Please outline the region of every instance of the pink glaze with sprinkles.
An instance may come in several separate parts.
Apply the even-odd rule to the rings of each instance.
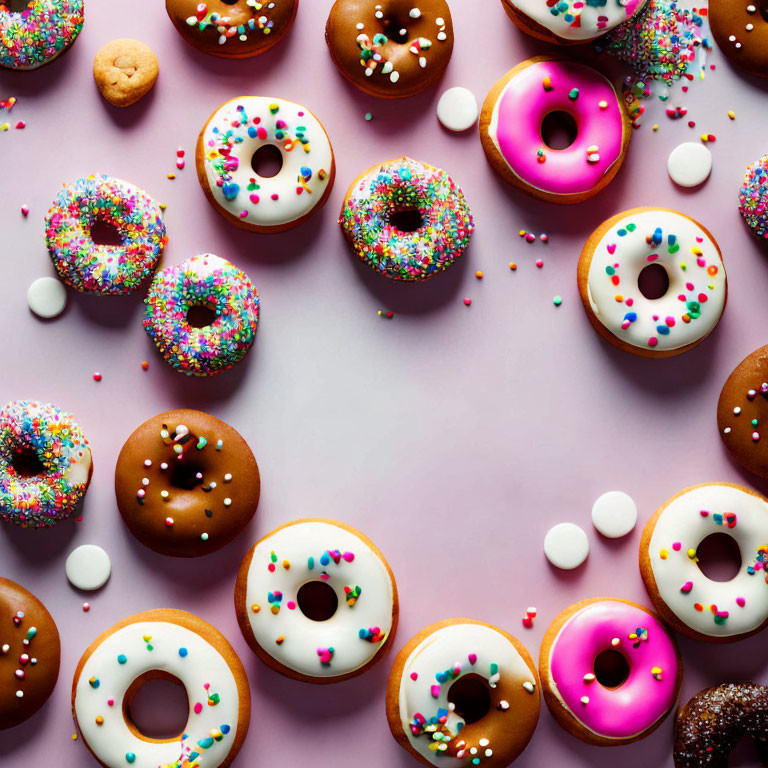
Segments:
[[[675,645],[662,623],[649,612],[639,607],[622,601],[606,599],[587,605],[569,618],[556,637],[550,648],[550,671],[554,692],[575,718],[592,732],[603,737],[621,739],[634,737],[646,731],[666,715],[677,697],[678,658]],[[595,659],[600,653],[607,650],[622,652],[631,670],[626,681],[616,688],[605,688],[594,676]]]
[[[621,104],[611,83],[603,76],[589,67],[568,61],[540,61],[528,66],[513,76],[506,85],[497,103],[490,129],[491,137],[512,171],[525,183],[546,193],[568,195],[586,193],[595,187],[620,158],[622,154],[624,123]],[[574,142],[565,149],[555,150],[545,145],[541,133],[542,123],[548,114],[563,111],[575,120],[577,132]]]

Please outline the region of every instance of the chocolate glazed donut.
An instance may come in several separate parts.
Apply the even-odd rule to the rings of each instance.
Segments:
[[[676,768],[725,768],[728,764],[728,757],[734,746],[745,736],[754,739],[760,761],[768,767],[768,687],[751,682],[731,682],[701,691],[688,701],[680,711],[677,718],[674,746],[674,762]]]
[[[136,538],[149,548],[161,554],[182,557],[194,557],[212,552],[226,545],[244,529],[255,513],[260,495],[260,476],[256,461],[248,445],[236,430],[213,416],[194,410],[177,410],[160,414],[138,427],[125,443],[118,458],[115,476],[115,487],[118,507],[125,523]]]
[[[752,74],[762,77],[768,77],[768,0],[711,0],[709,7],[709,19],[712,33],[718,45],[732,64]]]

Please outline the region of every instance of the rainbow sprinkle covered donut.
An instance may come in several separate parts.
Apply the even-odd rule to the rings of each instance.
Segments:
[[[28,401],[11,401],[0,410],[0,518],[27,527],[50,527],[70,516],[87,491],[92,471],[91,452],[87,441],[72,415],[52,405]]]
[[[25,9],[15,13],[0,2],[0,66],[11,69],[28,70],[40,67],[55,59],[71,45],[80,33],[84,20],[83,0],[30,0]]]
[[[739,193],[739,209],[745,221],[755,235],[761,238],[768,238],[768,155],[763,155],[760,159],[749,165],[746,170],[745,177]]]
[[[143,325],[166,361],[178,371],[194,376],[210,376],[232,367],[244,357],[253,344],[258,324],[260,303],[258,294],[247,275],[228,261],[210,253],[192,258],[180,265],[169,266],[157,273],[150,287],[146,300],[146,313]],[[193,327],[188,320],[188,313],[192,307],[206,307],[216,313],[212,324],[201,327]]]
[[[154,271],[168,239],[159,204],[138,188],[124,181],[104,175],[92,175],[65,186],[58,194],[46,217],[45,224],[46,243],[55,268],[63,282],[79,291],[107,295],[120,295],[135,291]],[[113,227],[121,237],[123,245],[96,245],[91,236],[91,229],[98,220]]]
[[[413,281],[425,280],[450,267],[468,246],[474,227],[472,214],[461,189],[444,170],[404,157],[373,166],[353,182],[347,193],[339,220],[344,236],[356,254],[376,271],[394,280]],[[418,215],[421,224],[413,231],[403,231],[397,227],[397,214]]]

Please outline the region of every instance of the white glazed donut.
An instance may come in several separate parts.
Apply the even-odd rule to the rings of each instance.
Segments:
[[[230,221],[240,227],[259,232],[276,232],[298,225],[308,218],[324,204],[331,190],[335,174],[334,156],[330,141],[320,121],[304,106],[282,99],[250,96],[236,98],[225,103],[212,114],[201,132],[197,143],[196,162],[199,181],[211,204]],[[252,159],[258,149],[270,144],[280,150],[283,164],[276,176],[267,178],[258,175],[252,166]]]
[[[245,557],[239,571],[235,593],[235,605],[241,629],[250,646],[266,664],[289,677],[315,683],[330,683],[361,674],[380,659],[395,635],[398,613],[398,598],[394,577],[383,555],[366,536],[344,523],[322,519],[305,519],[283,525],[258,541]],[[308,617],[317,608],[322,619]]]
[[[522,644],[509,634],[488,624],[465,618],[458,618],[440,622],[427,627],[415,636],[398,654],[389,678],[386,703],[388,721],[394,737],[406,750],[423,763],[440,767],[481,764],[489,768],[506,768],[525,748],[534,732],[540,712],[539,680],[532,659]]]
[[[72,707],[77,726],[88,749],[106,768],[154,768],[158,766],[197,765],[213,768],[229,766],[239,750],[249,728],[250,694],[244,669],[229,643],[214,627],[187,612],[169,609],[148,611],[125,619],[98,637],[81,658],[75,673],[72,690]],[[185,686],[189,702],[189,718],[181,735],[171,740],[157,740],[142,736],[126,714],[132,697],[145,681],[157,677],[176,679]]]
[[[768,501],[761,496],[737,485],[722,482],[695,486],[684,490],[665,504],[646,525],[641,544],[640,565],[646,587],[660,614],[678,630],[695,638],[718,642],[734,641],[756,632],[768,623]],[[729,534],[738,544],[742,562],[738,575],[730,581],[720,582],[707,578],[698,567],[696,553],[701,542],[709,535],[718,532]]]
[[[602,224],[591,236],[583,249],[578,266],[578,286],[587,315],[595,328],[604,338],[620,348],[642,356],[659,357],[680,354],[703,340],[717,325],[726,303],[727,280],[719,248],[713,237],[696,221],[675,211],[659,208],[638,208],[621,213]],[[657,299],[646,298],[637,287],[641,272],[651,264],[662,266],[668,277],[669,286],[665,294]]]

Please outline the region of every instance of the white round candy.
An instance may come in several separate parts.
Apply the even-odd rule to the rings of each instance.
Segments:
[[[574,569],[583,564],[589,553],[589,544],[587,535],[581,527],[571,523],[563,523],[555,526],[549,530],[545,537],[544,544],[544,551],[547,558],[554,566],[566,570]]]
[[[57,316],[65,309],[67,298],[65,286],[57,279],[50,277],[42,277],[34,281],[29,287],[27,293],[27,298],[30,309],[38,316],[44,318],[52,318]]]
[[[706,181],[712,170],[712,156],[710,150],[701,143],[691,142],[685,142],[676,147],[668,157],[668,172],[671,179],[680,186],[687,187],[695,187]]]
[[[457,132],[466,131],[476,123],[479,113],[477,101],[473,93],[464,87],[453,87],[443,93],[437,104],[437,117],[441,124],[449,130]]]
[[[637,507],[633,499],[628,495],[620,491],[611,491],[600,496],[594,503],[592,511],[592,519],[594,527],[604,536],[608,538],[620,538],[629,534],[636,526],[638,514]]]
[[[101,547],[94,545],[82,545],[71,552],[65,563],[66,576],[72,585],[79,589],[89,591],[98,589],[106,583],[111,573],[111,562],[109,556]]]

